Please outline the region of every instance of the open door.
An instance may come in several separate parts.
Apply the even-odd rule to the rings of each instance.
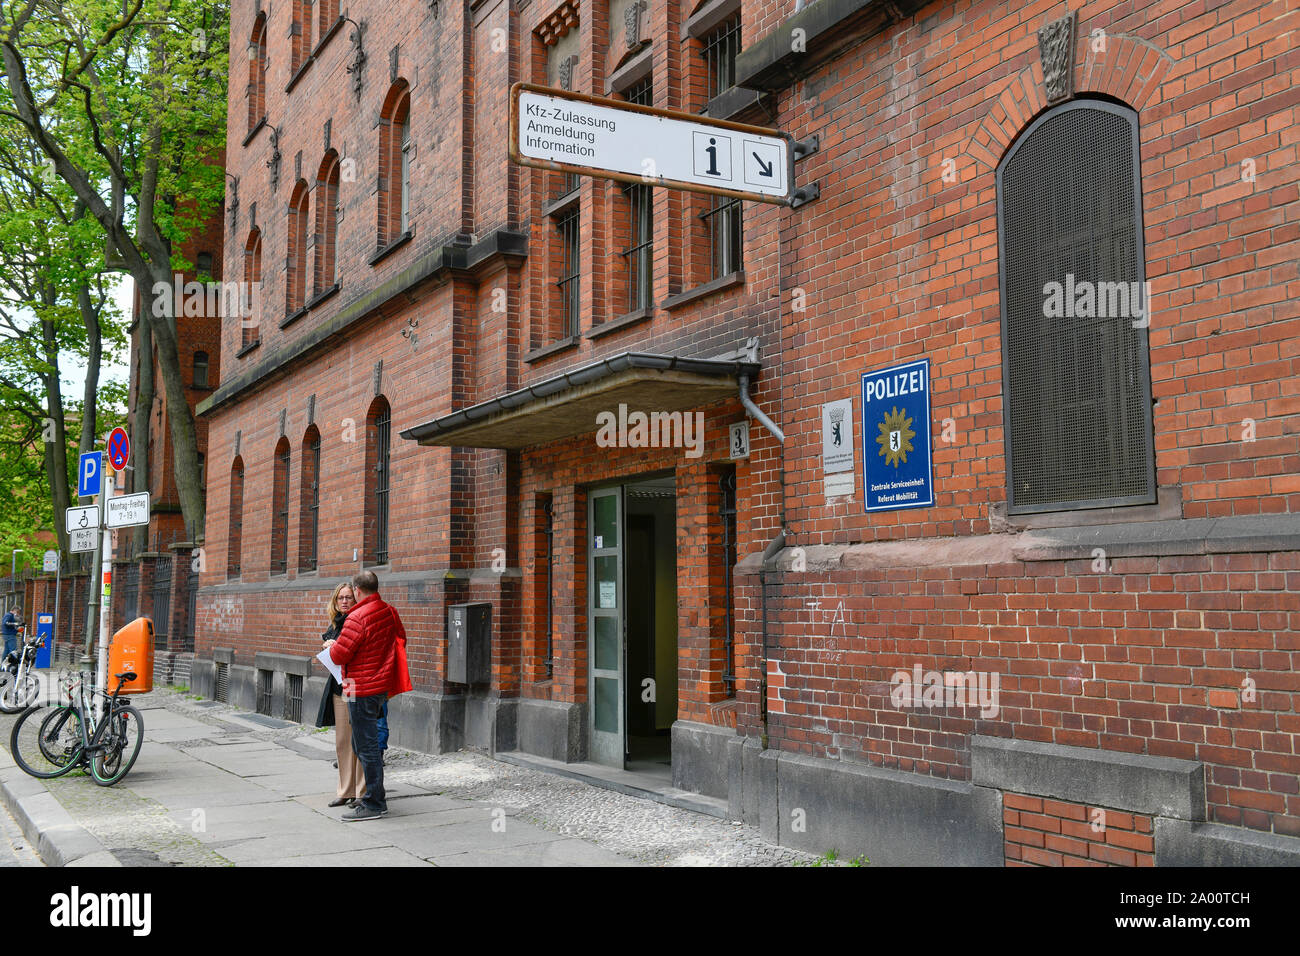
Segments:
[[[624,632],[623,505],[622,487],[593,490],[589,495],[588,600],[590,757],[593,761],[622,769],[625,765],[626,735],[624,708]]]

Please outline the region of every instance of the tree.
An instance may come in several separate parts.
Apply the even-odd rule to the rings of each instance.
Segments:
[[[108,255],[132,276],[146,303],[139,316],[145,340],[152,337],[167,403],[178,493],[188,535],[195,536],[203,527],[204,498],[199,479],[196,427],[186,399],[175,331],[175,300],[171,294],[152,296],[155,287],[171,288],[177,261],[172,252],[221,204],[225,181],[219,161],[225,142],[228,6],[197,0],[0,0],[0,53],[5,91],[0,101],[0,115],[20,122],[45,160],[104,231]]]

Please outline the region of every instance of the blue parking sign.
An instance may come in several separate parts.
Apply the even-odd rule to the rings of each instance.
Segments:
[[[89,497],[101,494],[102,478],[102,452],[95,451],[86,453],[80,455],[78,475],[78,497]]]
[[[865,510],[869,512],[929,506],[934,504],[931,451],[930,404],[930,364],[928,358],[864,374],[862,378],[863,416],[862,438],[864,470]]]

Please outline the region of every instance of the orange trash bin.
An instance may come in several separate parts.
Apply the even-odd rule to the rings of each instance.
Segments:
[[[116,674],[130,671],[137,675],[135,680],[124,683],[121,691],[123,695],[146,693],[152,690],[154,663],[154,630],[150,618],[138,617],[113,635],[109,648],[106,692],[110,693],[117,685]]]

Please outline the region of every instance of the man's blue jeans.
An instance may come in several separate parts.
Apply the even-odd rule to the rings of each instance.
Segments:
[[[378,722],[378,744],[381,751],[387,751],[389,735],[387,698],[385,700],[382,708],[382,712]]]
[[[359,803],[375,810],[387,810],[386,797],[383,782],[383,761],[378,739],[378,722],[387,698],[383,694],[354,698],[349,703],[349,715],[352,727],[352,740],[353,748],[362,766],[366,785],[366,795]]]

